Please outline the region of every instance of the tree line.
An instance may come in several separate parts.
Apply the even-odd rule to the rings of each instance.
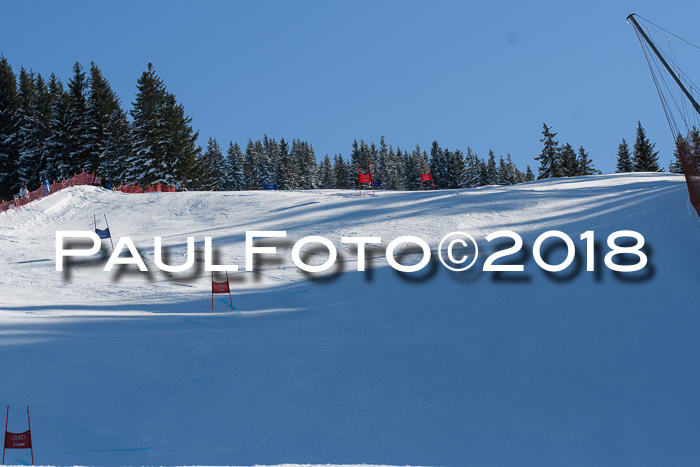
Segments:
[[[618,147],[616,173],[639,172],[663,172],[664,168],[659,165],[658,151],[655,151],[655,144],[650,142],[642,125],[638,121],[635,141],[632,152],[624,137]],[[679,148],[683,149],[690,163],[700,168],[700,156],[697,148],[700,148],[700,130],[694,126],[689,131],[687,136],[677,135],[673,153],[668,169],[670,173],[682,174],[683,170],[680,158]]]
[[[72,75],[66,86],[52,73],[47,80],[40,74],[21,68],[17,77],[5,57],[0,57],[0,198],[6,199],[25,185],[34,188],[43,179],[54,180],[69,177],[84,170],[112,180],[124,180],[145,185],[161,182],[169,185],[183,183],[194,188],[206,188],[200,183],[207,178],[208,168],[196,141],[199,134],[192,129],[191,120],[173,94],[168,91],[150,63],[137,81],[137,95],[128,114],[122,107],[119,99],[98,67],[93,62],[87,72],[80,63],[74,63]]]
[[[204,151],[197,144],[198,132],[192,128],[191,120],[150,63],[137,80],[135,100],[127,112],[101,71],[93,62],[87,71],[76,61],[66,86],[53,72],[48,79],[21,66],[17,76],[4,56],[0,58],[0,198],[8,198],[24,185],[33,188],[45,178],[51,181],[69,177],[81,171],[93,172],[115,183],[125,182],[149,185],[159,182],[195,190],[257,190],[271,184],[282,190],[326,188],[349,189],[357,187],[357,172],[371,172],[382,188],[396,190],[420,190],[420,174],[431,173],[437,189],[469,188],[490,185],[510,185],[538,179],[599,174],[583,145],[576,150],[570,143],[559,144],[551,127],[543,124],[541,153],[535,159],[539,164],[537,178],[528,164],[523,171],[514,163],[510,154],[497,156],[492,149],[482,159],[469,146],[465,150],[444,148],[435,140],[427,152],[419,146],[407,149],[388,144],[382,135],[379,143],[354,140],[347,158],[340,153],[317,159],[313,146],[308,141],[268,138],[248,141],[244,148],[231,141],[225,152],[215,139],[209,139]],[[618,149],[617,172],[659,171],[658,154],[638,122],[637,140],[631,153],[624,138]],[[677,157],[669,170],[680,171]]]
[[[565,143],[561,145],[555,138],[558,133],[552,132],[552,128],[543,123],[542,137],[540,140],[543,144],[543,148],[540,154],[534,159],[539,161],[538,174],[537,180],[552,178],[580,176],[592,175],[601,173],[594,166],[592,161],[584,147],[580,146],[577,152],[570,143]]]
[[[492,150],[485,159],[478,157],[469,147],[465,152],[443,148],[435,141],[428,153],[419,146],[407,151],[387,144],[383,136],[378,144],[354,141],[348,158],[341,154],[327,155],[318,162],[312,145],[308,141],[267,138],[248,142],[244,150],[236,143],[230,142],[225,155],[217,140],[210,139],[204,152],[196,143],[198,134],[191,126],[191,120],[150,63],[137,81],[135,99],[128,112],[97,65],[92,63],[87,71],[76,61],[66,86],[53,72],[47,80],[40,74],[21,67],[17,76],[5,56],[0,58],[0,198],[9,198],[25,184],[31,189],[45,179],[51,181],[69,177],[81,171],[93,172],[115,183],[125,182],[149,185],[159,182],[197,190],[245,190],[264,189],[265,185],[276,185],[278,189],[350,188],[357,187],[357,171],[371,172],[382,188],[401,190],[420,189],[420,173],[433,173],[436,188],[458,188],[497,184],[512,184],[535,179],[529,166],[523,173],[514,163],[510,155],[497,157]]]
[[[465,152],[443,148],[435,141],[428,152],[417,146],[407,151],[387,144],[383,136],[378,144],[355,141],[348,157],[338,154],[317,160],[313,147],[309,142],[295,139],[290,142],[266,137],[256,141],[250,140],[244,149],[231,141],[225,154],[217,141],[210,139],[204,152],[197,144],[198,133],[192,129],[191,120],[150,63],[137,81],[135,99],[128,112],[95,62],[86,71],[78,61],[73,66],[72,75],[65,85],[53,72],[48,79],[21,66],[17,76],[5,56],[0,59],[0,198],[8,198],[24,185],[33,188],[46,178],[51,181],[69,177],[81,171],[93,172],[115,183],[125,182],[149,185],[159,182],[197,190],[219,190],[264,189],[265,185],[276,185],[278,189],[355,188],[357,183],[357,171],[371,172],[383,188],[411,190],[420,189],[420,173],[433,173],[436,188],[456,188],[498,184],[512,184],[535,179],[529,166],[523,173],[514,163],[510,155],[498,157],[490,150],[487,158],[479,158],[469,147]]]
[[[442,148],[437,141],[433,141],[429,154],[418,145],[409,151],[388,144],[382,135],[379,143],[354,140],[349,157],[337,153],[331,158],[327,153],[318,163],[312,144],[295,138],[290,144],[283,137],[280,141],[264,136],[262,140],[249,140],[244,151],[237,143],[230,142],[225,155],[220,145],[215,139],[209,139],[204,157],[211,169],[207,183],[207,189],[232,190],[249,190],[264,189],[266,185],[273,185],[282,190],[307,189],[352,189],[358,187],[358,173],[370,173],[380,188],[395,190],[420,190],[420,174],[432,173],[436,189],[465,188],[496,184],[513,184],[535,179],[529,166],[524,173],[518,169],[510,155],[496,157],[493,151],[489,151],[488,159],[479,158],[469,147],[465,153],[458,149]]]

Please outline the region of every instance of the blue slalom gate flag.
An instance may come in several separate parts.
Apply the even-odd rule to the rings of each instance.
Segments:
[[[100,229],[95,229],[95,231],[100,239],[111,239],[109,228],[107,228],[102,230]]]
[[[376,187],[381,187],[381,181],[380,179],[376,179],[374,180],[373,181],[373,186]]]
[[[278,189],[276,184],[265,184],[265,190],[276,190]]]
[[[96,225],[96,217],[97,216],[93,215],[95,233],[97,234],[100,239],[109,239],[113,250],[114,250],[114,247],[113,242],[108,224],[106,217],[106,213],[104,216],[106,227],[105,229],[98,229]]]

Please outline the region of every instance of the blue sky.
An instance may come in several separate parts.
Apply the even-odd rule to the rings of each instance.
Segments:
[[[203,145],[213,136],[223,145],[269,136],[306,139],[313,144],[318,154],[349,153],[353,138],[378,141],[382,133],[393,146],[428,148],[434,138],[447,147],[464,149],[469,145],[482,157],[492,147],[497,154],[510,153],[523,169],[539,153],[542,122],[552,125],[562,141],[586,147],[599,170],[614,172],[616,148],[622,137],[633,143],[637,119],[641,120],[667,167],[673,142],[637,39],[624,17],[633,11],[695,42],[700,42],[698,2],[674,2],[673,6],[656,1],[553,2],[277,1],[237,2],[210,1],[76,2],[1,2],[0,50],[18,71],[20,64],[47,75],[52,71],[67,82],[73,62],[97,62],[128,109],[134,98],[136,80],[150,60],[191,117]]]

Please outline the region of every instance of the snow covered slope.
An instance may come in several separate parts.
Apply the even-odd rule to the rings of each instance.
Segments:
[[[11,404],[10,431],[24,431],[23,405],[31,405],[36,462],[60,464],[244,464],[293,462],[458,465],[688,465],[700,458],[700,407],[698,403],[700,355],[700,223],[689,207],[683,177],[666,173],[597,176],[470,190],[423,192],[380,192],[374,198],[347,191],[123,194],[86,187],[72,188],[32,204],[29,208],[0,216],[0,405]],[[164,272],[140,273],[131,268],[112,273],[102,272],[103,259],[74,263],[65,274],[54,271],[55,230],[92,230],[93,215],[106,214],[115,239],[130,235],[153,270],[153,236],[162,236],[174,264],[184,261],[187,236],[212,237],[222,263],[245,264],[244,239],[247,230],[287,230],[290,242],[281,242],[279,259],[265,258],[257,273],[239,272],[230,276],[237,313],[227,312],[228,297],[217,296],[212,314],[209,276],[198,259],[196,272],[173,276]],[[470,232],[483,248],[479,263],[467,272],[450,272],[435,261],[421,273],[400,274],[388,267],[381,251],[372,253],[372,271],[358,272],[353,249],[340,244],[340,236],[381,236],[384,244],[401,235],[418,235],[435,247],[444,234],[457,230]],[[606,235],[618,230],[636,230],[645,236],[650,262],[643,274],[614,274],[598,261],[597,272],[587,272],[580,234],[593,229],[604,253]],[[308,235],[323,235],[339,246],[339,262],[334,274],[310,279],[291,262],[291,242]],[[580,248],[574,265],[562,273],[546,274],[536,266],[529,251],[537,235],[552,228],[568,233]],[[484,257],[494,250],[482,237],[503,228],[518,232],[526,242],[525,273],[494,274],[481,271]],[[9,462],[28,463],[29,453],[8,452]]]

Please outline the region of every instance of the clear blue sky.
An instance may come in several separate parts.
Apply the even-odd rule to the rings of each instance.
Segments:
[[[511,153],[521,168],[539,153],[542,122],[552,125],[562,141],[586,147],[600,170],[614,172],[615,151],[622,136],[632,143],[638,118],[661,151],[661,162],[667,167],[672,148],[672,140],[636,36],[624,18],[633,11],[693,41],[700,42],[700,4],[696,1],[674,2],[673,8],[658,1],[551,2],[273,1],[32,2],[1,1],[0,50],[18,71],[20,64],[47,75],[52,71],[67,82],[73,62],[97,62],[128,109],[134,98],[136,80],[150,61],[186,109],[203,145],[213,136],[223,145],[269,136],[306,139],[314,145],[318,156],[339,152],[348,155],[353,138],[378,141],[382,133],[393,146],[412,147],[418,142],[427,149],[434,138],[449,148],[472,148],[483,157],[491,147],[499,154]]]

